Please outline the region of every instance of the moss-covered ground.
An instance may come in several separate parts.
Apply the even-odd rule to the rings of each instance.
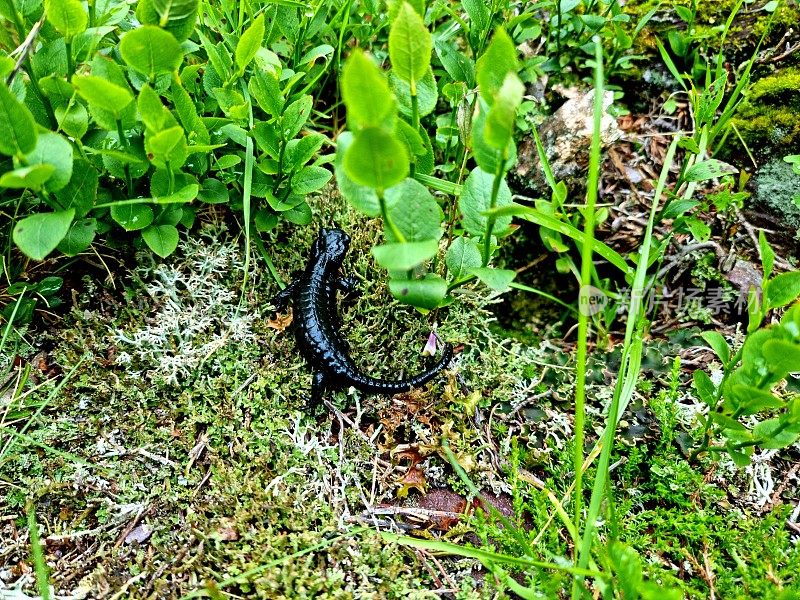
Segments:
[[[571,462],[573,369],[563,332],[546,324],[545,316],[516,321],[512,332],[494,322],[498,301],[484,290],[466,289],[448,309],[426,317],[392,301],[367,250],[378,234],[378,224],[354,215],[335,195],[318,199],[316,209],[354,236],[348,269],[362,279],[362,294],[342,315],[353,356],[365,370],[388,377],[424,368],[420,352],[432,327],[460,350],[447,373],[428,389],[386,399],[345,392],[329,394],[331,406],[312,415],[303,410],[311,372],[299,357],[285,320],[270,313],[267,303],[278,287],[257,259],[241,296],[242,242],[213,219],[171,259],[157,264],[140,255],[132,278],[103,283],[87,277],[65,315],[49,330],[32,331],[18,341],[21,377],[4,385],[0,454],[0,597],[21,598],[35,593],[27,515],[36,515],[55,594],[64,598],[177,598],[186,596],[284,598],[505,598],[511,595],[473,560],[438,557],[385,542],[377,531],[392,530],[488,546],[513,554],[514,541],[476,510],[459,522],[467,491],[442,454],[445,439],[472,480],[525,530],[545,561],[570,556],[571,546],[548,498],[567,494]],[[612,472],[618,484],[613,508],[622,518],[600,531],[632,545],[641,555],[646,576],[694,598],[789,598],[800,592],[797,517],[797,448],[763,454],[745,471],[725,462],[689,466],[681,451],[681,438],[693,431],[698,404],[689,391],[684,363],[699,360],[690,331],[650,345],[646,374],[633,407],[622,423],[624,443],[618,451]],[[300,267],[315,231],[296,228],[276,231],[268,250],[284,278]],[[613,345],[591,365],[590,412],[597,433],[609,398],[615,358]],[[568,576],[544,571],[519,574],[537,585],[543,598],[557,597],[571,585]]]

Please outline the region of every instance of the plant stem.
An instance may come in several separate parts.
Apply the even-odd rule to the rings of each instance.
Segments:
[[[484,241],[482,261],[482,266],[486,267],[489,262],[491,251],[491,239],[496,219],[494,216],[487,217],[486,228],[484,235]],[[499,188],[503,179],[505,160],[498,156],[498,160],[493,183],[490,201],[490,210],[495,208],[499,192]]]
[[[715,392],[715,406],[711,407],[704,421],[701,444],[691,453],[687,462],[694,463],[701,454],[708,450],[713,437],[712,433],[713,421],[712,416],[719,408],[719,403],[724,385],[735,367],[740,362],[744,342],[736,353],[724,366],[722,379]],[[747,337],[744,338],[746,343]]]
[[[37,79],[33,74],[32,68],[30,65],[30,58],[26,59],[25,70],[28,74],[31,87],[40,100],[44,108],[51,126],[51,129],[58,130],[59,125],[49,99],[42,92]]]
[[[601,145],[600,132],[603,107],[604,81],[602,63],[602,48],[599,38],[595,37],[595,46],[594,119],[587,187],[587,194],[584,215],[584,242],[581,247],[581,260],[576,368],[576,381],[573,466],[575,474],[574,518],[576,531],[580,531],[582,512],[583,480],[582,466],[584,458],[584,436],[585,420],[586,376],[588,352],[589,318],[589,307],[582,304],[584,293],[590,286],[592,273],[595,219],[595,206],[598,195]],[[575,562],[583,557],[583,548],[575,547]],[[576,578],[573,588],[573,598],[577,598],[579,583]],[[611,412],[606,427],[610,427],[617,414]],[[586,527],[588,531],[592,525],[587,521]],[[641,259],[647,264],[647,255]]]
[[[124,132],[121,119],[116,119],[117,132],[121,146],[125,149],[129,149],[129,144]],[[129,197],[133,196],[133,187],[129,164],[125,163],[123,167]]]
[[[383,190],[377,190],[377,195],[378,197],[381,215],[387,228],[391,231],[392,235],[397,243],[405,243],[406,239],[400,230],[396,226],[391,219],[389,215]]]
[[[72,39],[65,39],[65,45],[67,64],[67,81],[70,81],[72,76],[74,72],[74,67],[72,53]]]

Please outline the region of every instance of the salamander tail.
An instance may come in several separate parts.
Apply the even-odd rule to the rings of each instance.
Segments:
[[[368,393],[386,394],[389,395],[408,391],[413,388],[421,386],[433,379],[440,372],[445,369],[452,359],[453,355],[453,349],[450,344],[446,344],[444,348],[442,357],[437,363],[421,373],[407,379],[395,380],[385,380],[362,375],[359,379],[357,387]]]

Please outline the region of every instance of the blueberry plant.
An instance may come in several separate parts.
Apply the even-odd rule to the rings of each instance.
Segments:
[[[0,71],[6,84],[0,86],[0,208],[11,217],[13,242],[25,256],[39,261],[56,251],[72,257],[88,249],[100,235],[109,243],[126,238],[145,245],[162,258],[172,253],[179,243],[179,229],[192,227],[198,203],[223,204],[244,212],[247,229],[252,221],[258,231],[270,230],[280,218],[306,225],[312,218],[305,196],[323,187],[332,177],[319,154],[326,137],[315,133],[303,134],[314,103],[308,89],[323,76],[333,57],[333,46],[324,44],[308,49],[296,36],[289,52],[291,67],[267,46],[285,35],[273,23],[290,21],[299,27],[297,7],[266,8],[252,15],[234,14],[233,2],[203,6],[203,18],[199,21],[200,0],[140,0],[132,12],[130,2],[113,0],[84,3],[77,0],[51,0],[21,3],[10,0],[0,3],[0,15],[13,25],[12,33],[4,30]],[[304,27],[313,34],[325,15],[318,12]],[[10,244],[4,262],[6,269],[14,270]]]
[[[748,329],[744,342],[735,353],[720,333],[712,331],[703,334],[705,341],[715,353],[722,366],[722,377],[716,384],[705,371],[697,369],[693,375],[693,385],[698,396],[709,408],[703,420],[702,433],[693,454],[694,459],[706,452],[727,453],[739,467],[748,465],[755,448],[776,449],[788,447],[800,439],[800,399],[796,384],[789,375],[800,366],[800,303],[795,303],[800,296],[800,272],[794,271],[772,276],[775,255],[762,232],[759,238],[763,273],[760,289],[752,288],[748,300]],[[769,312],[794,303],[778,322],[761,327]],[[790,392],[788,401],[775,391],[785,385]]]
[[[517,74],[519,67],[516,47],[503,28],[497,29],[482,55],[475,62],[441,43],[436,49],[451,80],[445,87],[448,101],[465,99],[468,87],[476,83],[478,91],[465,106],[470,109],[460,130],[442,137],[455,137],[464,149],[463,163],[470,156],[476,164],[457,191],[457,199],[451,204],[441,197],[437,201],[428,186],[453,191],[456,186],[442,186],[442,181],[430,176],[434,169],[434,153],[429,135],[419,121],[436,110],[438,94],[437,82],[431,66],[434,41],[417,6],[404,2],[395,4],[388,42],[390,69],[386,75],[371,56],[357,49],[345,63],[341,79],[342,95],[348,114],[348,131],[338,137],[335,169],[340,189],[355,207],[370,216],[381,216],[384,227],[384,243],[373,248],[375,259],[390,272],[389,288],[395,297],[426,311],[449,303],[451,290],[477,278],[494,290],[506,290],[515,272],[489,266],[499,239],[512,233],[511,217],[493,212],[511,202],[511,193],[504,177],[517,158],[513,137],[517,110],[522,101],[524,88]],[[442,244],[445,250],[445,273],[438,271],[435,260]]]

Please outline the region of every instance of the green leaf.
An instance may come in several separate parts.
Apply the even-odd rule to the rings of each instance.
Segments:
[[[771,371],[785,375],[792,372],[800,372],[800,345],[785,340],[775,339],[770,339],[765,342],[761,349],[764,357],[769,365]]]
[[[73,167],[73,151],[72,146],[63,136],[50,132],[39,134],[35,148],[24,157],[29,166],[44,164],[50,165],[55,169],[44,185],[44,189],[49,192],[55,192],[65,187],[71,179]]]
[[[305,201],[304,196],[299,194],[290,194],[284,198],[280,198],[270,191],[266,195],[266,199],[272,210],[276,212],[283,212],[292,209]]]
[[[475,66],[472,60],[459,51],[452,45],[437,39],[435,46],[435,50],[437,55],[445,70],[455,82],[463,82],[470,88],[474,87],[475,79]]]
[[[195,183],[189,183],[170,195],[165,195],[155,198],[161,204],[171,204],[188,203],[198,197],[200,186]]]
[[[318,60],[323,57],[332,56],[335,51],[334,47],[328,44],[323,44],[313,48],[305,53],[301,58],[298,64],[301,65],[309,64],[313,66],[316,62]]]
[[[163,225],[165,224],[175,226],[181,221],[183,214],[183,208],[175,203],[174,205],[165,206],[154,222],[154,226]]]
[[[389,54],[393,71],[402,79],[410,83],[412,94],[416,94],[416,82],[420,80],[429,69],[433,44],[431,36],[420,15],[407,2],[403,2],[397,16],[391,24],[389,36]]]
[[[65,105],[58,105],[54,107],[54,114],[58,124],[58,128],[68,136],[76,139],[80,139],[85,135],[88,130],[89,120],[88,112],[82,103],[76,101]]]
[[[480,100],[478,113],[473,120],[470,133],[473,155],[478,166],[486,172],[494,173],[499,169],[505,172],[511,168],[516,162],[516,147],[513,139],[509,141],[507,148],[501,150],[488,142],[485,131],[488,114],[492,107]]]
[[[420,80],[416,81],[417,106],[418,116],[423,117],[431,113],[435,110],[438,98],[438,89],[432,70],[429,68]],[[403,80],[393,72],[389,72],[388,79],[390,88],[395,96],[401,113],[408,117],[412,117],[413,111],[412,107],[411,88],[409,83]]]
[[[504,153],[508,151],[509,144],[513,142],[513,133],[516,120],[516,113],[522,101],[525,87],[515,73],[508,73],[498,93],[494,103],[488,111],[484,128],[484,138],[490,145]]]
[[[138,0],[136,8],[136,16],[141,24],[160,26],[174,36],[178,42],[183,42],[193,33],[197,19],[199,0]]]
[[[390,126],[397,112],[396,102],[384,75],[372,61],[359,49],[355,49],[350,56],[344,66],[341,81],[342,95],[347,111],[349,129],[353,130],[363,127]]]
[[[160,18],[159,25],[164,28],[171,23],[188,19],[195,20],[198,7],[199,0],[152,0],[153,7],[157,12]]]
[[[37,137],[34,118],[28,108],[21,104],[5,85],[0,85],[0,153],[10,156],[29,153],[35,147]]]
[[[506,216],[519,215],[528,220],[548,229],[555,231],[572,239],[581,244],[584,239],[584,233],[569,223],[561,221],[537,208],[512,203],[498,208],[493,211],[486,211],[482,214],[494,214],[498,216]],[[632,273],[632,269],[621,255],[600,240],[594,240],[594,252],[601,256],[617,267],[624,273]]]
[[[696,240],[703,242],[709,239],[711,234],[711,228],[702,220],[692,215],[684,217],[684,223]]]
[[[481,96],[487,103],[492,104],[496,95],[502,86],[508,72],[516,73],[518,69],[517,52],[513,42],[506,32],[504,28],[500,27],[496,31],[485,53],[478,59],[476,67],[476,78]]]
[[[307,194],[318,190],[324,187],[332,177],[332,173],[323,167],[311,166],[303,168],[292,176],[291,183],[292,192],[298,194]]]
[[[281,119],[284,140],[289,140],[299,133],[309,116],[313,105],[313,98],[309,95],[305,95],[287,106]]]
[[[265,32],[264,13],[262,12],[243,33],[237,44],[235,51],[235,61],[239,69],[241,75],[253,59],[258,51],[261,47],[264,37]]]
[[[718,331],[709,331],[701,333],[701,336],[716,354],[725,367],[730,359],[730,349],[726,340]]]
[[[144,25],[126,33],[120,42],[119,50],[124,61],[135,70],[145,75],[151,80],[158,74],[170,73],[178,69],[183,59],[183,51],[180,45],[172,34],[154,25]]]
[[[160,257],[165,258],[174,252],[177,247],[179,240],[179,236],[178,231],[174,225],[165,224],[153,225],[142,231],[142,237],[150,249]]]
[[[269,122],[262,121],[257,123],[252,130],[252,135],[260,149],[268,153],[273,159],[278,160],[281,152],[281,142],[280,133],[276,125]]]
[[[42,279],[35,287],[36,291],[43,296],[50,297],[60,291],[63,286],[63,278],[55,276],[49,276]]]
[[[749,432],[747,428],[738,421],[730,416],[720,412],[711,412],[710,415],[712,421],[720,425],[723,429],[727,429],[736,432],[747,432],[749,436]]]
[[[56,168],[48,164],[41,164],[15,169],[7,172],[0,176],[0,187],[15,189],[31,189],[35,191],[41,190],[45,183],[53,174]]]
[[[138,109],[141,118],[147,128],[156,132],[162,129],[169,115],[169,111],[164,106],[159,95],[146,83],[140,90],[138,101]]]
[[[172,100],[181,125],[187,133],[190,141],[194,144],[208,144],[210,141],[210,136],[202,120],[199,116],[193,100],[182,85],[179,77],[174,77],[171,86]]]
[[[337,186],[346,200],[358,210],[370,217],[374,217],[380,215],[380,208],[377,194],[374,189],[356,183],[348,176],[344,167],[344,158],[353,142],[353,132],[345,131],[338,136],[334,164],[334,171]]]
[[[404,143],[410,156],[415,157],[424,154],[426,149],[421,136],[419,132],[414,130],[414,128],[403,119],[397,119],[394,134],[398,139]]]
[[[96,235],[97,221],[93,218],[83,218],[73,222],[66,235],[56,247],[59,251],[68,256],[75,256],[89,247],[92,243]]]
[[[262,232],[266,232],[271,230],[278,224],[278,216],[274,213],[264,208],[257,211],[254,219],[257,231]]]
[[[312,215],[310,207],[305,201],[282,213],[282,217],[291,223],[301,226],[307,226],[312,220]]]
[[[148,154],[152,163],[159,168],[166,168],[168,162],[170,167],[174,170],[182,166],[188,156],[186,143],[183,130],[180,126],[175,126],[164,130],[154,135],[147,135],[145,138],[145,148]]]
[[[438,240],[444,232],[441,226],[444,215],[442,209],[425,186],[413,179],[408,178],[386,191],[387,211],[393,224],[401,233],[407,242],[428,240],[433,239]],[[385,227],[386,240],[391,243],[400,242],[395,237],[391,228]]]
[[[736,412],[741,416],[746,416],[758,413],[764,410],[780,408],[784,406],[785,402],[775,396],[767,390],[764,390],[750,386],[740,384],[731,386],[730,393],[732,402],[736,408]]]
[[[776,276],[767,283],[765,294],[765,304],[768,309],[778,308],[788,304],[800,297],[800,271],[793,271],[780,274]]]
[[[121,113],[133,100],[133,96],[130,91],[103,78],[92,75],[75,75],[72,79],[73,84],[76,88],[79,95],[92,105],[112,113],[118,118]]]
[[[470,31],[480,35],[487,31],[490,24],[491,14],[486,2],[486,0],[463,0],[462,4],[472,23]]]
[[[88,16],[79,0],[46,0],[45,5],[48,20],[58,32],[62,34],[67,40],[71,40],[76,35],[86,30],[88,23]]]
[[[462,214],[462,224],[465,230],[476,236],[482,236],[486,228],[487,218],[483,213],[490,208],[494,179],[493,175],[484,171],[480,168],[475,168],[470,174],[464,184],[459,202],[459,207]],[[499,185],[495,206],[502,207],[512,203],[512,194],[504,179]],[[500,236],[508,232],[512,220],[511,216],[498,216],[495,221],[494,234]]]
[[[753,435],[762,440],[760,446],[765,449],[781,449],[790,446],[797,440],[800,435],[789,430],[784,429],[780,419],[774,418],[760,422],[753,428]]]
[[[706,372],[700,369],[698,369],[693,372],[693,382],[695,389],[698,393],[699,399],[709,406],[714,408],[716,404],[715,393],[716,395],[716,387]]]
[[[12,236],[15,243],[24,254],[35,260],[42,260],[55,249],[68,232],[75,213],[74,208],[64,211],[34,214],[19,221],[14,228]]]
[[[318,152],[325,140],[324,136],[317,134],[309,134],[301,138],[291,140],[286,144],[284,152],[284,162],[285,170],[293,171],[303,166]]]
[[[455,239],[450,246],[445,257],[445,262],[448,269],[454,279],[459,279],[472,268],[480,266],[482,262],[481,253],[477,246],[477,239],[464,237],[462,236]]]
[[[636,600],[639,596],[643,580],[641,559],[636,551],[620,542],[614,541],[609,544],[608,549],[608,554],[611,560],[612,566],[614,571],[617,576],[614,580],[619,586],[620,597],[630,600]]]
[[[120,204],[112,206],[110,212],[113,219],[127,231],[141,230],[149,226],[154,221],[154,214],[152,208],[146,204]]]
[[[753,453],[753,447],[747,447],[741,450],[738,450],[733,447],[733,443],[729,441],[724,447],[737,467],[745,467],[751,464],[751,456]]]
[[[423,279],[390,279],[389,288],[393,296],[400,301],[424,310],[431,310],[438,307],[447,294],[447,282],[438,275],[429,274]]]
[[[414,268],[418,265],[435,256],[438,250],[438,241],[433,239],[423,241],[403,243],[391,243],[372,247],[371,251],[378,264],[389,270],[406,271]]]
[[[251,76],[248,83],[248,90],[259,106],[268,116],[280,116],[283,110],[284,99],[281,90],[277,77],[269,72],[256,69]]]
[[[509,285],[516,276],[516,272],[512,270],[490,268],[488,267],[476,267],[468,270],[468,273],[477,276],[479,280],[493,290],[499,292],[504,292],[509,289]]]
[[[376,127],[368,127],[357,132],[344,157],[343,165],[348,177],[356,183],[373,188],[380,194],[385,190],[403,180],[409,171],[409,159],[405,146],[393,136],[384,130]]]
[[[708,159],[697,163],[687,170],[684,177],[686,181],[694,182],[698,182],[720,177],[727,174],[737,173],[738,169],[727,163],[714,159]]]
[[[229,200],[229,192],[225,184],[218,180],[213,178],[206,178],[202,183],[198,193],[198,199],[209,204],[214,204],[227,203]]]
[[[774,251],[769,244],[763,231],[764,230],[759,230],[759,237],[758,239],[762,265],[764,279],[769,279],[773,268],[775,255]]]

